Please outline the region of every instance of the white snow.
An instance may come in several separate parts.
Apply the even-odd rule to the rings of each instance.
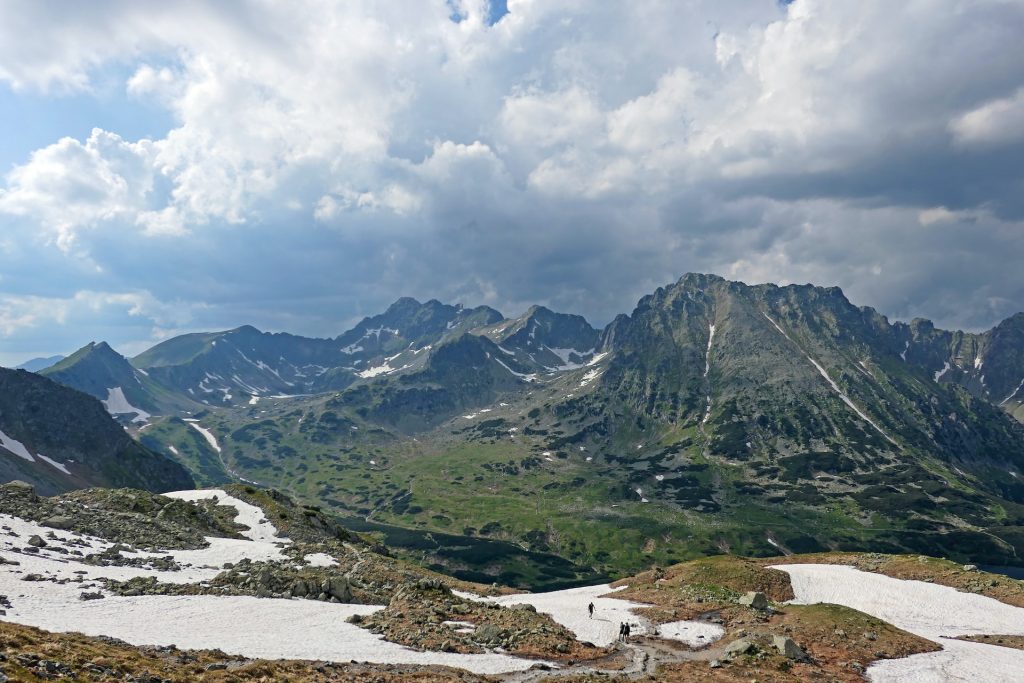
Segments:
[[[604,371],[596,368],[588,371],[584,374],[579,384],[579,388],[585,387],[595,379],[601,376]]]
[[[1021,389],[1024,388],[1024,379],[1022,379],[1020,383],[1014,390],[1014,391],[1001,401],[999,405],[1004,405],[1016,396]]]
[[[528,382],[533,382],[536,378],[536,374],[526,374],[517,372],[513,370],[507,365],[498,358],[492,358],[507,371],[515,376]]]
[[[906,361],[906,355],[909,349],[910,345],[910,340],[906,341],[904,350],[900,353],[900,356],[902,360]]]
[[[250,397],[248,404],[251,405],[255,405],[259,403],[260,397],[256,395],[254,395]]]
[[[789,573],[798,604],[830,603],[844,605],[866,613],[942,645],[943,651],[914,655],[901,659],[879,661],[869,666],[868,675],[873,683],[973,681],[991,683],[1009,683],[1020,680],[1020,672],[1024,670],[1024,651],[984,644],[953,640],[953,636],[980,634],[1024,635],[1024,609],[1008,605],[980,595],[959,592],[952,588],[918,581],[900,580],[839,565],[778,565],[773,567]]]
[[[632,611],[648,605],[606,596],[626,587],[612,588],[608,584],[599,585],[544,593],[511,595],[492,598],[481,598],[470,593],[453,591],[457,596],[476,601],[494,602],[504,606],[527,604],[534,606],[538,612],[547,614],[574,633],[578,640],[592,643],[600,647],[608,646],[617,640],[619,625],[624,622],[630,623],[634,635],[653,635],[655,630],[649,622]],[[657,627],[659,637],[681,641],[691,645],[703,645],[722,636],[722,629],[714,625],[697,622],[675,622]],[[595,605],[594,618],[588,616],[588,606],[591,602]]]
[[[804,353],[806,358],[839,396],[843,402],[855,412],[862,419],[870,425],[892,444],[896,445],[896,442],[856,405],[842,390],[838,385],[830,376],[823,366],[808,354]],[[785,332],[781,328],[767,313],[763,313],[764,317],[788,340],[802,350],[802,348]]]
[[[710,369],[710,354],[714,337],[715,336],[716,326],[713,324],[709,324],[709,334],[706,352],[704,378],[708,377]]]
[[[581,351],[571,348],[554,348],[547,345],[545,348],[559,357],[561,364],[552,370],[572,370],[584,367],[585,363],[577,363],[571,360],[570,356],[575,355],[578,357],[583,358],[594,353],[595,349],[591,349],[586,351]]]
[[[180,571],[164,571],[134,567],[97,567],[72,560],[74,556],[55,552],[58,547],[89,552],[110,548],[110,542],[65,531],[46,529],[32,522],[0,514],[0,522],[18,536],[0,536],[0,556],[20,563],[0,565],[0,593],[11,596],[13,604],[4,619],[53,631],[112,636],[137,645],[176,645],[181,648],[216,649],[249,657],[300,659],[345,662],[355,660],[375,663],[445,665],[485,674],[524,670],[538,662],[497,654],[471,655],[415,651],[386,641],[366,630],[345,622],[350,615],[374,613],[379,606],[322,603],[318,601],[211,596],[149,596],[123,597],[108,595],[103,600],[81,601],[78,594],[100,576],[121,580],[139,576],[154,576],[165,582],[194,583],[211,579],[220,572],[222,563],[247,557],[254,560],[286,560],[278,545],[286,542],[264,518],[263,511],[217,490],[175,492],[169,496],[187,501],[217,497],[219,503],[234,506],[238,512],[236,521],[249,527],[245,534],[250,540],[211,538],[209,549],[167,552],[184,568]],[[30,534],[45,535],[52,532],[54,536],[36,556],[16,552]],[[26,582],[19,580],[25,573],[36,573],[68,582]],[[317,566],[327,566],[328,556],[306,555],[306,561]],[[156,553],[137,553],[138,557],[154,557]]]
[[[589,366],[595,365],[610,354],[607,352],[603,352],[601,353],[595,354],[593,358],[586,364]]]
[[[390,366],[389,362],[398,356],[394,356],[386,360],[387,361],[382,365],[373,367],[357,373],[359,377],[365,378],[369,378],[401,371],[411,367],[407,364],[400,367],[394,368]]]
[[[108,395],[107,399],[102,401],[107,410],[111,415],[132,414],[136,414],[136,417],[132,418],[132,423],[145,422],[152,416],[150,414],[142,410],[131,405],[126,398],[121,387],[115,387],[113,388],[108,388]]]
[[[983,366],[983,359],[979,356],[975,358],[974,362],[974,366],[976,370],[980,370]]]
[[[712,623],[689,621],[679,621],[663,624],[657,627],[657,635],[662,638],[679,641],[691,646],[702,646],[720,639],[724,634],[724,629],[720,626]]]
[[[177,449],[173,445],[169,445],[168,447],[169,451],[175,455],[179,455],[179,453]]]
[[[168,497],[192,502],[200,500],[218,499],[218,504],[233,507],[238,511],[234,521],[249,528],[241,534],[253,541],[262,542],[282,541],[290,544],[290,540],[279,538],[276,527],[266,519],[262,509],[232,496],[222,489],[204,489],[180,491],[163,494]]]
[[[534,606],[538,612],[550,615],[555,621],[572,631],[578,639],[602,647],[609,645],[616,641],[620,623],[629,622],[634,626],[633,634],[642,635],[650,633],[650,624],[631,611],[647,605],[603,596],[621,589],[614,589],[605,584],[596,586],[577,588],[546,593],[512,595],[493,598],[481,598],[469,593],[453,591],[457,596],[467,599],[497,603],[504,606],[527,604]],[[591,602],[596,606],[593,619],[588,617],[588,606]]]
[[[30,462],[35,462],[35,459],[32,455],[22,443],[5,434],[3,431],[0,431],[0,446],[14,454]]]
[[[312,553],[304,556],[303,561],[312,567],[326,567],[337,566],[338,562],[328,554],[324,553]]]
[[[207,429],[201,426],[198,422],[198,420],[185,418],[184,421],[201,434],[202,434],[210,446],[219,454],[222,452],[215,436]]]
[[[55,468],[66,474],[71,474],[64,464],[56,461],[40,453],[36,455],[41,459]]]
[[[942,376],[951,369],[950,363],[947,360],[944,364],[944,366],[941,370],[934,372],[934,381],[938,382]]]

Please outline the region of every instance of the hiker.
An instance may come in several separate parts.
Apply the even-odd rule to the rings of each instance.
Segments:
[[[589,603],[588,608],[589,618],[592,619],[594,614],[595,608],[595,607],[593,602]]]
[[[624,625],[624,639],[627,643],[631,635],[631,626],[627,621]]]
[[[625,623],[620,622],[618,638],[619,641],[624,641],[625,635]]]

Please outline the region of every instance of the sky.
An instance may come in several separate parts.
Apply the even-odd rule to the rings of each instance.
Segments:
[[[91,0],[4,0],[0,10],[0,365],[71,350],[104,339],[129,356],[178,333],[252,324],[266,330],[332,337],[401,296],[492,306],[511,316],[535,303],[584,315],[596,326],[632,309],[639,297],[690,272],[710,272],[742,281],[839,285],[856,304],[873,306],[895,320],[924,316],[947,328],[983,329],[1024,308],[1024,4],[1019,0],[600,0],[287,0]]]

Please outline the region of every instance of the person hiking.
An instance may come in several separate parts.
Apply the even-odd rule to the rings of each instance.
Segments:
[[[618,638],[619,641],[624,641],[625,633],[625,623],[620,622]]]
[[[593,602],[589,603],[588,608],[589,618],[593,618],[594,613],[595,609]]]
[[[631,635],[631,626],[627,621],[624,625],[624,642],[628,642]]]

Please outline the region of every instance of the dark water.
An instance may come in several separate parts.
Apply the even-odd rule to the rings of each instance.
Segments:
[[[994,565],[979,565],[979,568],[984,571],[992,573],[1001,574],[1014,579],[1024,580],[1024,567],[992,566]]]
[[[439,572],[463,580],[486,584],[496,584],[537,592],[559,590],[606,582],[608,577],[597,572],[592,568],[576,564],[558,555],[525,550],[514,544],[498,540],[418,530],[366,521],[360,518],[340,517],[338,522],[352,531],[376,535],[381,538],[381,542],[397,554]]]

